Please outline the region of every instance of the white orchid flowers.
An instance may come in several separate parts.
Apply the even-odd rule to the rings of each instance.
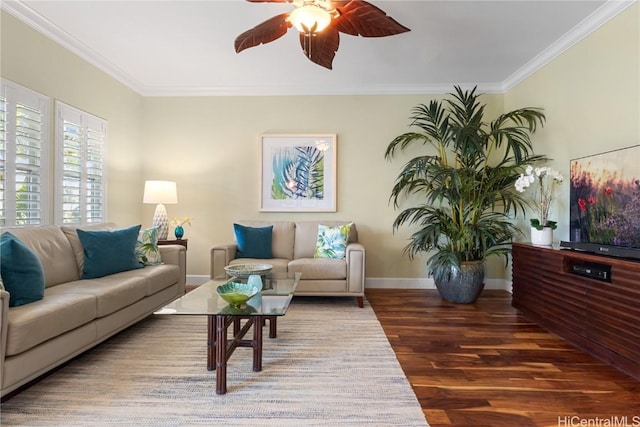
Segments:
[[[538,182],[538,191],[535,197],[536,207],[540,218],[531,219],[532,226],[540,230],[544,227],[556,228],[556,221],[549,221],[549,216],[550,208],[554,198],[555,185],[564,181],[564,177],[558,172],[548,167],[534,167],[529,165],[516,181],[515,186],[516,190],[522,193],[534,183]]]

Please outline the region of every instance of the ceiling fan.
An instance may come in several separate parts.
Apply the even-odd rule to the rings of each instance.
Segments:
[[[246,0],[250,2],[290,3],[296,8],[291,12],[277,15],[265,21],[253,28],[239,35],[235,40],[235,49],[237,53],[251,47],[271,42],[283,36],[293,25],[300,33],[299,38],[303,52],[311,61],[328,69],[332,69],[332,62],[338,49],[340,40],[339,32],[355,36],[370,37],[383,37],[403,33],[411,30],[396,21],[379,8],[363,0]]]

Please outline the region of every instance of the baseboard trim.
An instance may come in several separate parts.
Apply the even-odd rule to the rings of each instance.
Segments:
[[[435,285],[432,278],[365,278],[365,288],[372,289],[435,289]],[[485,279],[485,289],[492,289],[505,290],[511,293],[512,289],[511,281],[503,279]],[[209,279],[209,275],[187,275],[187,283],[190,285],[200,285],[206,283]]]
[[[365,278],[365,288],[372,289],[435,289],[435,285],[432,278]],[[511,281],[503,279],[485,279],[485,289],[505,290],[511,292],[512,288]]]

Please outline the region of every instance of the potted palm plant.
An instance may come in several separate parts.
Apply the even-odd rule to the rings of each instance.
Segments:
[[[527,202],[518,191],[514,191],[514,184],[524,169],[524,165],[547,159],[543,156],[534,154],[530,137],[537,127],[544,125],[545,116],[540,108],[523,108],[505,113],[488,123],[484,120],[486,104],[481,103],[475,89],[462,91],[457,85],[450,98],[443,101],[434,100],[414,107],[411,126],[419,128],[421,132],[409,132],[396,137],[387,147],[385,157],[389,161],[399,152],[414,144],[422,144],[427,151],[406,163],[397,177],[390,196],[395,208],[400,209],[400,200],[417,201],[415,205],[402,210],[393,222],[394,233],[402,225],[415,225],[419,228],[412,234],[404,251],[412,259],[421,252],[432,253],[427,262],[427,269],[444,300],[460,303],[474,303],[484,288],[484,260],[491,255],[503,256],[506,264],[513,236],[521,231],[512,223],[513,215],[524,211]]]

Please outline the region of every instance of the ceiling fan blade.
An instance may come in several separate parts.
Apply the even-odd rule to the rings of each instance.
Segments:
[[[377,7],[363,0],[352,0],[343,7],[337,7],[340,14],[332,24],[338,31],[355,36],[370,37],[381,37],[388,36],[410,31],[410,29],[400,24]]]
[[[236,38],[234,43],[236,52],[238,53],[245,49],[259,45],[268,43],[277,39],[283,36],[291,26],[290,22],[287,21],[288,13],[284,13],[273,17],[251,29],[241,34]]]
[[[332,62],[338,49],[340,40],[339,37],[339,33],[336,28],[328,27],[323,32],[310,36],[300,33],[300,42],[305,55],[313,62],[328,69],[332,69]]]

